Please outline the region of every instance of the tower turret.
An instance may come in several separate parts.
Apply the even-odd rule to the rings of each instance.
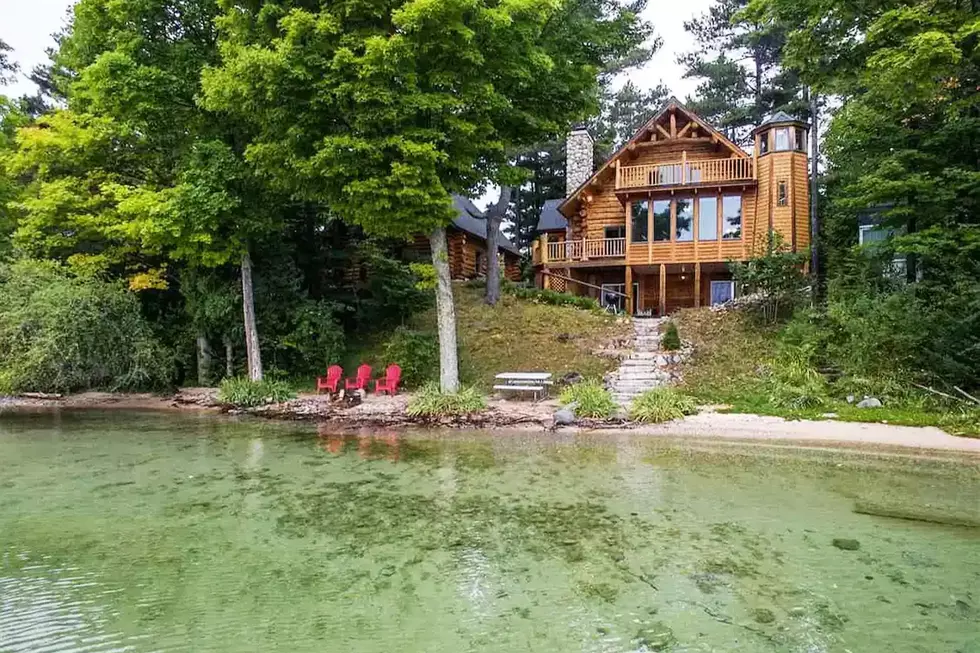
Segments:
[[[780,234],[786,244],[796,251],[805,249],[810,243],[809,216],[809,195],[807,141],[808,124],[780,111],[772,115],[753,131],[758,180],[758,195],[760,206],[760,215],[769,215],[769,228]],[[756,232],[761,235],[765,233],[761,228]]]

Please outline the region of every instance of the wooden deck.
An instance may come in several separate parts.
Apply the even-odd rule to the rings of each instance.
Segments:
[[[696,160],[689,161],[685,159],[653,164],[617,167],[615,189],[619,190],[707,185],[742,184],[756,181],[756,169],[752,158],[735,158]]]

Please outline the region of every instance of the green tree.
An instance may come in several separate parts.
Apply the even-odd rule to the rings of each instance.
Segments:
[[[491,184],[509,185],[515,182],[511,153],[561,133],[571,121],[585,117],[596,104],[597,74],[607,65],[633,51],[646,34],[637,14],[640,2],[625,8],[610,0],[491,2],[487,0],[312,2],[301,8],[285,0],[256,1],[245,4],[223,0],[221,64],[204,75],[205,106],[248,120],[254,132],[246,150],[248,160],[286,192],[329,206],[336,214],[374,234],[404,238],[427,232],[437,273],[437,309],[440,337],[441,388],[452,392],[459,388],[454,311],[446,250],[446,226],[452,220],[451,193],[470,193]]]
[[[280,229],[284,199],[269,190],[242,158],[246,137],[242,124],[202,109],[197,103],[202,68],[217,61],[216,4],[211,0],[144,0],[119,3],[106,0],[82,0],[75,5],[70,25],[60,39],[51,74],[53,87],[62,87],[67,97],[67,108],[40,119],[36,127],[22,130],[14,168],[32,179],[31,192],[19,205],[23,213],[16,239],[32,254],[55,256],[92,269],[123,269],[134,289],[163,287],[169,282],[168,261],[174,260],[193,267],[212,268],[235,262],[240,268],[244,330],[250,377],[262,378],[262,365],[253,299],[252,251],[257,242]]]

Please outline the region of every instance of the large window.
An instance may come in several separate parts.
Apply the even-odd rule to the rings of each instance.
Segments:
[[[723,239],[737,239],[741,238],[742,226],[742,198],[738,195],[733,196],[724,196],[722,199]]]
[[[800,127],[795,127],[795,149],[801,151],[806,151],[806,137],[805,130]]]
[[[654,241],[669,241],[671,236],[670,223],[670,200],[658,200],[653,203],[654,219]]]
[[[689,198],[680,198],[676,200],[676,241],[680,242],[693,241],[693,200]]]
[[[701,241],[712,241],[717,240],[717,216],[718,198],[713,196],[703,196],[699,198],[698,238]]]
[[[779,128],[774,131],[774,151],[785,151],[790,150],[790,132],[789,128]]]
[[[631,241],[635,243],[644,243],[648,241],[648,200],[641,200],[632,202],[631,212],[632,220]]]

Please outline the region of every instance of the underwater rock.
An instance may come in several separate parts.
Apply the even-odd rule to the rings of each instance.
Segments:
[[[757,608],[752,611],[753,620],[761,624],[768,624],[775,621],[775,615],[771,610],[764,608]]]
[[[634,639],[638,645],[643,646],[653,651],[664,651],[673,645],[676,641],[671,629],[663,622],[658,621],[640,629],[637,633]]]
[[[855,539],[845,538],[834,538],[832,542],[833,546],[839,549],[851,551],[857,550],[861,547],[859,541]]]

